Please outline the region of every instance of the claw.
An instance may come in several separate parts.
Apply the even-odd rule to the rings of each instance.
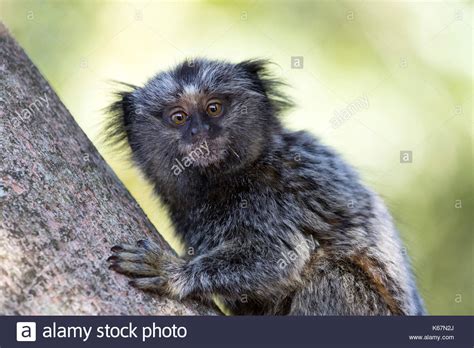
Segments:
[[[119,259],[117,255],[113,255],[106,259],[107,262],[116,261]]]
[[[124,251],[124,248],[122,246],[118,245],[114,246],[111,249],[112,252],[117,252]]]

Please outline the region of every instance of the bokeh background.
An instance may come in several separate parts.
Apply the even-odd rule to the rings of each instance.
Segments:
[[[395,218],[408,252],[412,259],[419,286],[430,314],[474,314],[473,295],[473,238],[472,105],[472,68],[473,2],[405,2],[233,1],[120,1],[44,1],[0,0],[0,17],[51,84],[72,114],[137,200],[154,224],[175,248],[182,248],[175,239],[168,217],[146,182],[127,161],[105,148],[99,141],[105,108],[111,101],[112,79],[141,85],[155,73],[189,57],[203,56],[237,61],[254,57],[268,58],[275,62],[274,73],[289,83],[288,91],[298,106],[284,118],[291,129],[308,129],[335,148],[358,169],[366,182],[383,196]],[[401,151],[411,151],[411,163],[401,162]],[[304,64],[292,68],[292,60]]]

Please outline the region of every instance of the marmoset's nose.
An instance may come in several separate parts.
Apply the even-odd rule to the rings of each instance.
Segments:
[[[194,136],[201,134],[207,134],[210,128],[208,124],[204,123],[205,124],[200,124],[196,126],[191,128],[191,135]]]

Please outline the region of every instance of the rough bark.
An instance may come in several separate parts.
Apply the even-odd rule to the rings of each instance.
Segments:
[[[0,22],[0,126],[1,150],[0,185],[0,314],[89,314],[174,315],[215,314],[214,310],[192,301],[179,302],[143,293],[130,287],[126,278],[108,270],[106,260],[111,246],[123,241],[131,242],[151,236],[164,248],[171,248],[157,232],[138,205],[73,119],[52,89]]]

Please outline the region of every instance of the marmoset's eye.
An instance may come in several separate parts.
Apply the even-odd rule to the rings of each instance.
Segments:
[[[217,100],[211,100],[206,109],[207,114],[212,117],[217,117],[221,115],[222,113],[222,104]]]
[[[177,125],[183,125],[186,121],[188,117],[187,114],[181,111],[177,112],[175,112],[175,113],[170,116],[172,117],[170,117],[173,123]]]

